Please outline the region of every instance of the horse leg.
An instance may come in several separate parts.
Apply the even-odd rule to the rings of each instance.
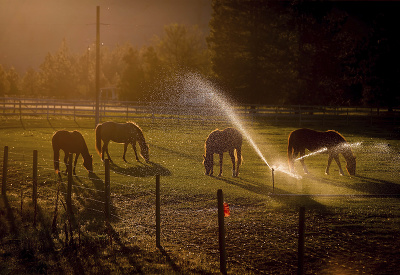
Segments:
[[[108,158],[111,163],[112,161],[108,151],[108,147],[109,141],[106,142],[104,142],[104,144],[102,148],[102,161],[104,161],[104,153],[107,153]]]
[[[127,162],[125,156],[126,156],[127,146],[128,148],[128,143],[125,143],[124,146],[123,160],[126,162]]]
[[[305,150],[306,149],[300,151],[300,161],[303,167],[304,172],[305,174],[309,174],[309,172],[305,164],[303,156],[305,155]]]
[[[221,153],[219,154],[220,160],[220,172],[218,176],[222,176],[222,172],[223,160],[223,153]]]
[[[344,174],[344,173],[341,166],[339,158],[339,156],[337,153],[334,157],[335,160],[339,168],[339,172],[342,177]]]
[[[239,167],[241,164],[242,159],[241,152],[241,148],[237,148],[236,150],[237,156],[237,166],[236,173],[236,177],[238,177],[239,173]]]
[[[295,159],[298,155],[301,152],[298,149],[294,148],[292,150],[288,152],[288,156],[289,170],[291,173],[295,173],[295,168],[294,163]]]
[[[76,175],[76,166],[78,158],[80,154],[81,153],[76,153],[75,159],[74,162],[73,171],[73,175]]]
[[[330,153],[329,152],[328,162],[325,172],[326,175],[329,175],[329,170],[331,163],[333,159],[333,155]]]
[[[66,168],[65,174],[66,173],[68,172],[68,164],[69,154],[68,153],[64,151],[65,155],[64,156],[64,161]]]
[[[131,144],[135,154],[136,160],[137,161],[139,161],[138,154],[137,156],[136,142],[132,142]]]
[[[235,159],[234,150],[235,149],[229,151],[230,158],[231,156],[232,166],[232,176],[235,177],[236,177],[235,164]]]

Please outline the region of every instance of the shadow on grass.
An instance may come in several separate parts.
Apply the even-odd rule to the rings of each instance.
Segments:
[[[156,148],[163,151],[168,152],[168,153],[177,155],[181,157],[182,157],[196,161],[199,161],[199,157],[191,154],[183,153],[185,152],[176,151],[171,149],[156,145],[152,144],[149,144],[151,148]]]
[[[356,190],[367,192],[370,194],[375,195],[383,194],[388,195],[392,195],[396,197],[400,197],[400,184],[384,180],[369,177],[361,176],[354,177],[361,180],[362,181],[356,183],[352,186],[347,186]]]
[[[326,206],[314,200],[312,195],[293,194],[281,189],[277,188],[273,188],[270,186],[260,185],[259,183],[241,178],[233,178],[231,179],[223,177],[214,177],[215,179],[223,181],[228,184],[233,185],[257,194],[267,196],[274,200],[287,206],[297,208],[303,206],[318,209],[322,211],[328,211]]]
[[[374,178],[357,175],[358,176],[351,176],[355,179],[351,183],[341,182],[336,182],[328,178],[312,176],[311,174],[308,174],[307,177],[319,182],[333,186],[338,187],[343,187],[357,191],[362,192],[367,194],[365,195],[378,196],[385,196],[400,197],[400,184],[393,182],[385,180]],[[345,196],[349,194],[337,194]]]
[[[162,254],[166,259],[167,263],[171,266],[174,271],[178,273],[178,274],[182,272],[179,268],[171,258],[167,252],[162,246],[158,246],[158,248]]]
[[[139,162],[139,165],[134,166],[125,168],[119,166],[114,163],[110,163],[110,169],[115,172],[119,174],[130,176],[141,177],[149,177],[158,175],[163,176],[170,176],[171,174],[170,170],[164,167],[159,164],[153,162],[145,163]]]
[[[7,196],[4,194],[2,194],[1,197],[3,201],[4,206],[5,216],[10,226],[11,232],[16,235],[18,235],[18,232],[17,227],[15,223],[15,219],[13,211],[9,203]],[[0,214],[3,215],[3,210],[0,210],[1,211]]]

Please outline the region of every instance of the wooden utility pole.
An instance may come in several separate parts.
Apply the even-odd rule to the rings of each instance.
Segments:
[[[100,6],[97,6],[97,10],[96,31],[96,74],[95,93],[96,99],[95,118],[95,128],[99,122],[99,107],[100,87]]]

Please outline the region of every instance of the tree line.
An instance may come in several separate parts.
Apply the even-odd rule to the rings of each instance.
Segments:
[[[399,72],[400,39],[396,34],[398,2],[318,1],[212,0],[213,11],[209,26],[209,34],[202,33],[198,27],[173,24],[165,26],[163,34],[155,38],[150,45],[139,48],[127,43],[113,48],[101,47],[101,87],[117,87],[120,100],[143,101],[166,100],[177,87],[174,83],[177,72],[184,71],[196,72],[217,83],[236,100],[243,103],[325,105],[359,105],[381,107],[397,107],[400,101],[397,91],[400,87]],[[80,54],[72,53],[64,40],[57,52],[48,54],[38,69],[28,69],[22,77],[12,68],[5,68],[0,65],[0,95],[20,95],[40,97],[75,98],[95,99],[95,48],[93,44]]]
[[[209,57],[204,34],[195,26],[188,26],[176,24],[172,24],[164,27],[164,34],[160,37],[155,37],[151,45],[138,48],[128,43],[110,48],[103,45],[100,50],[100,86],[104,88],[109,87],[115,87],[118,91],[120,100],[138,101],[160,99],[162,93],[167,99],[168,95],[164,90],[167,83],[172,81],[176,70],[183,67],[187,69],[195,70],[205,75],[209,74]],[[48,53],[37,70],[29,68],[24,75],[20,76],[13,67],[7,69],[0,65],[0,96],[23,96],[57,98],[74,99],[95,99],[95,84],[96,54],[95,45],[89,46],[83,53],[77,54],[71,52],[65,39],[61,44],[59,49],[54,53]]]

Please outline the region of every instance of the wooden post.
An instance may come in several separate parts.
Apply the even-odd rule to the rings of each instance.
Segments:
[[[100,6],[97,6],[96,9],[96,64],[95,85],[95,97],[96,101],[95,108],[95,128],[97,125],[100,121],[99,117],[100,113],[99,107],[100,95]]]
[[[222,189],[218,189],[217,193],[218,203],[218,214],[219,234],[219,240],[220,260],[220,272],[223,274],[227,274],[226,261],[225,237],[224,216],[223,195]]]
[[[297,274],[301,275],[304,274],[304,253],[305,233],[305,207],[300,207],[299,218],[299,229],[298,234],[299,232],[298,247],[298,270]]]
[[[161,228],[160,209],[160,175],[156,175],[156,245],[157,247],[161,247],[161,236],[160,238],[161,232]]]
[[[110,220],[110,161],[109,159],[105,159],[105,215],[107,224],[109,224]]]
[[[3,164],[3,168],[2,185],[2,194],[5,198],[6,194],[6,184],[7,180],[8,160],[8,146],[6,146],[4,147]]]
[[[72,202],[71,198],[72,188],[72,184],[73,180],[72,175],[72,160],[73,156],[72,153],[70,153],[68,159],[68,165],[67,170],[68,176],[67,195],[66,201],[67,205],[67,212],[69,217],[73,216],[72,215]]]
[[[32,178],[33,190],[32,196],[34,208],[34,219],[33,223],[34,227],[36,225],[37,209],[37,175],[38,157],[38,152],[39,151],[35,150],[33,152],[33,174]]]

